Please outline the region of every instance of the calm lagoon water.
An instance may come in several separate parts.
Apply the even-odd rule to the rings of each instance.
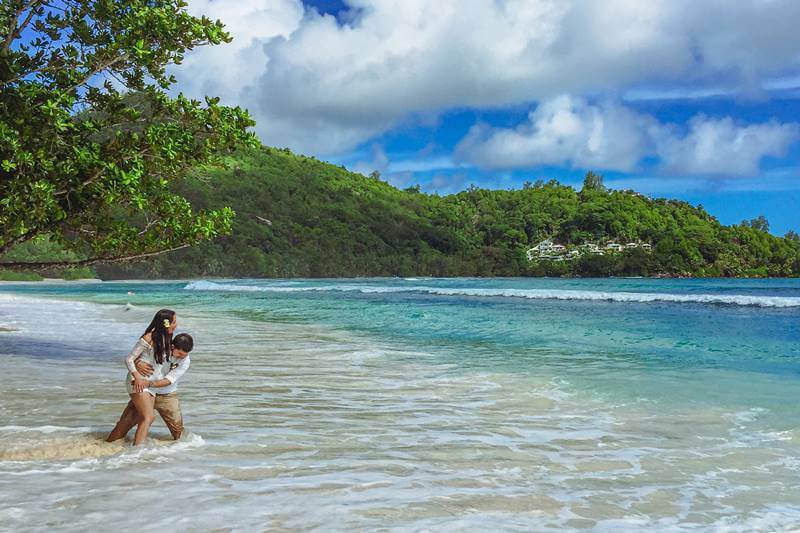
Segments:
[[[51,528],[81,531],[109,526],[190,530],[545,530],[588,528],[598,530],[787,530],[800,528],[800,331],[800,280],[729,280],[383,279],[348,280],[238,280],[1,285],[0,295],[0,529],[21,531]],[[177,309],[180,327],[196,336],[191,368],[179,387],[188,434],[174,444],[159,419],[147,447],[102,443],[127,400],[122,359],[159,307]]]

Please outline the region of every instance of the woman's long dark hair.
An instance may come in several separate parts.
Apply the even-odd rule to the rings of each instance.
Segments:
[[[174,320],[175,312],[168,309],[162,309],[157,312],[142,336],[150,332],[154,351],[155,360],[159,364],[170,360],[171,354],[172,333],[168,331],[169,324]]]

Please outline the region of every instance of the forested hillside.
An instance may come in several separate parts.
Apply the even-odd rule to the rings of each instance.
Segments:
[[[232,235],[146,262],[96,267],[102,277],[145,277],[168,278],[204,276],[257,277],[443,276],[608,275],[782,276],[800,274],[800,240],[793,234],[785,238],[775,237],[750,224],[724,226],[704,210],[679,201],[647,198],[632,191],[606,191],[599,177],[590,174],[581,192],[553,181],[529,184],[520,190],[487,190],[474,187],[452,196],[427,195],[414,188],[399,190],[376,178],[353,173],[342,168],[283,150],[266,147],[241,151],[225,160],[223,166],[203,169],[177,189],[198,208],[232,207],[236,213]],[[651,243],[652,251],[639,248],[613,254],[581,256],[571,261],[527,260],[525,250],[546,238],[566,246],[613,241]]]

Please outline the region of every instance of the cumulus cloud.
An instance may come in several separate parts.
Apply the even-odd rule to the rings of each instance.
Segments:
[[[561,96],[543,103],[530,113],[527,122],[514,129],[492,128],[486,125],[475,125],[461,142],[456,151],[458,158],[485,168],[529,168],[546,165],[565,165],[581,168],[599,168],[626,171],[634,170],[646,153],[652,151],[648,131],[658,125],[651,117],[638,114],[622,106],[611,103],[590,106],[585,100],[565,96]]]
[[[199,47],[187,54],[183,63],[172,70],[179,82],[178,89],[196,98],[206,95],[220,96],[226,104],[233,105],[247,104],[245,94],[260,78],[266,70],[269,58],[264,49],[264,44],[274,39],[286,39],[297,29],[303,17],[304,8],[300,0],[238,0],[234,2],[223,0],[190,0],[187,10],[192,14],[221,20],[233,38],[233,42],[212,46]]]
[[[341,153],[397,125],[410,115],[426,116],[455,107],[488,107],[547,100],[564,93],[583,95],[623,92],[632,88],[688,84],[694,87],[722,84],[755,90],[765,78],[800,68],[800,35],[795,26],[800,17],[800,2],[789,0],[694,1],[688,0],[441,0],[345,0],[352,10],[344,25],[334,17],[303,8],[299,0],[191,0],[192,10],[223,19],[235,37],[234,44],[193,53],[178,73],[183,87],[196,92],[222,95],[224,101],[247,106],[259,121],[258,132],[264,142],[322,155]]]
[[[676,173],[708,175],[712,174],[731,175],[752,175],[758,173],[761,159],[766,156],[784,156],[790,144],[800,138],[800,129],[796,123],[782,124],[773,121],[768,123],[740,126],[735,124],[732,118],[712,119],[699,115],[690,120],[688,133],[684,136],[674,135],[670,132],[658,139],[658,154],[666,171]]]
[[[644,158],[657,158],[662,171],[672,174],[741,176],[756,174],[762,157],[784,155],[791,144],[800,138],[800,127],[795,123],[782,124],[774,121],[761,124],[739,125],[730,118],[714,119],[701,114],[690,120],[685,131],[677,125],[660,123],[653,117],[614,103],[591,104],[584,99],[562,96],[541,103],[529,116],[527,121],[515,128],[495,128],[476,124],[458,146],[455,153],[460,160],[488,169],[530,168],[548,165],[554,165],[630,172],[637,169]]]

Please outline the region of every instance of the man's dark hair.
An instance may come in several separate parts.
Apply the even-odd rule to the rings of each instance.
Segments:
[[[174,349],[179,349],[184,351],[188,353],[193,349],[193,339],[188,333],[182,333],[175,336],[172,340],[172,344]]]

